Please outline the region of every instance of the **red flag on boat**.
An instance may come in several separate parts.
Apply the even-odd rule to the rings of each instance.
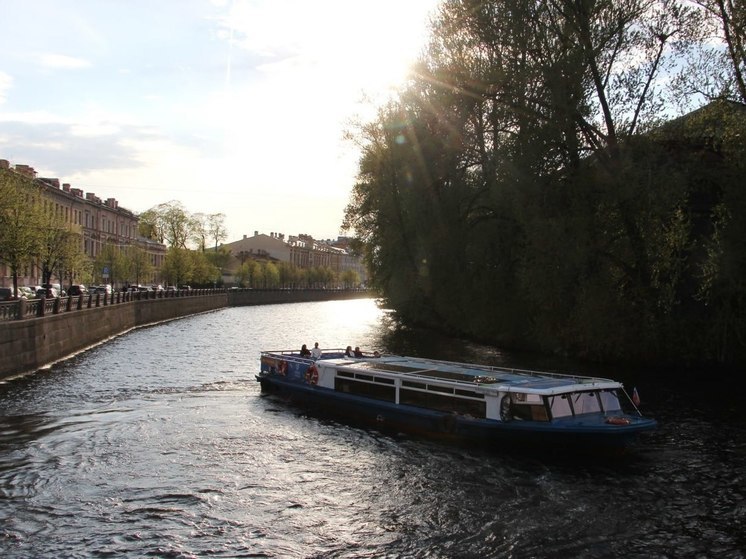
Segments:
[[[632,398],[632,402],[633,402],[635,406],[639,406],[641,402],[637,389],[633,388]]]

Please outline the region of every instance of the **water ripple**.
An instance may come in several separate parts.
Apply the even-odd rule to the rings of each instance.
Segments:
[[[743,557],[746,541],[746,427],[739,419],[738,390],[724,390],[716,397],[703,397],[698,387],[646,380],[645,400],[662,427],[627,457],[590,461],[572,456],[508,455],[489,449],[451,446],[332,422],[262,395],[254,378],[260,349],[294,347],[316,341],[333,346],[356,345],[372,349],[403,348],[440,357],[459,355],[458,341],[429,338],[425,347],[414,337],[397,338],[372,300],[228,309],[131,332],[45,371],[0,385],[0,553],[8,558],[69,557],[476,558]],[[466,356],[498,364],[516,357],[470,343],[460,347]],[[431,353],[447,346],[448,355]]]

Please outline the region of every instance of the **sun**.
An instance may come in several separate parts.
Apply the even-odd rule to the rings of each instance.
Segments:
[[[346,132],[354,128],[354,124],[374,118],[377,110],[403,82],[427,41],[431,14],[437,8],[438,0],[300,0],[233,0],[229,19],[224,23],[230,30],[229,83],[206,101],[204,108],[205,119],[221,128],[229,162],[225,167],[232,169],[246,165],[247,158],[257,163],[251,170],[256,182],[265,188],[285,192],[291,199],[300,199],[307,193],[309,184],[314,184],[316,197],[326,196],[332,205],[343,199],[354,172],[356,151],[346,139]]]
[[[340,77],[355,82],[372,95],[386,93],[403,83],[414,63],[426,44],[430,15],[438,3],[434,0],[381,1],[364,4],[364,9],[352,9],[356,2],[348,2],[350,27],[337,31],[343,36],[343,41],[328,45],[330,58],[337,61],[342,72]]]
[[[237,47],[249,52],[259,61],[257,68],[271,79],[292,74],[299,87],[324,82],[328,93],[366,90],[369,95],[376,96],[402,83],[426,42],[430,18],[440,0],[319,0],[315,2],[304,0],[293,0],[265,2],[261,0],[245,1],[236,0],[233,4],[229,25]]]

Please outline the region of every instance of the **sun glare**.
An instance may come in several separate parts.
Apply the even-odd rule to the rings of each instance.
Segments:
[[[330,45],[330,58],[338,61],[340,73],[339,80],[349,80],[355,83],[368,94],[372,96],[387,95],[392,89],[401,85],[425,44],[430,11],[434,8],[434,2],[400,1],[392,4],[391,2],[370,4],[356,19],[350,18],[353,23],[340,33],[345,40],[342,44]]]
[[[249,1],[233,0],[229,19],[224,21],[224,38],[231,37],[225,88],[214,93],[202,108],[200,116],[212,125],[219,125],[224,136],[227,169],[251,167],[252,189],[267,189],[290,200],[302,200],[311,184],[315,185],[314,196],[331,200],[329,206],[341,213],[355,170],[355,148],[343,138],[353,121],[366,121],[404,80],[411,66],[425,45],[431,14],[439,0],[321,0]]]
[[[300,1],[286,2],[235,2],[229,24],[237,45],[259,58],[258,70],[268,79],[281,78],[282,74],[291,73],[299,79],[298,86],[323,84],[328,97],[362,92],[374,98],[386,93],[403,82],[410,67],[424,46],[431,14],[439,0],[373,0],[367,1],[331,0],[312,2]]]

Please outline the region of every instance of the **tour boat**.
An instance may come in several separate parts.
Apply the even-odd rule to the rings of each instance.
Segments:
[[[597,447],[624,448],[641,434],[657,427],[656,420],[643,417],[637,406],[637,391],[630,398],[621,383],[610,379],[496,367],[414,357],[384,355],[348,357],[343,350],[327,350],[317,359],[302,357],[298,351],[261,351],[260,372],[256,377],[264,392],[274,392],[298,403],[331,415],[397,432],[440,437],[457,441],[478,441],[498,445],[560,445],[592,449]]]

